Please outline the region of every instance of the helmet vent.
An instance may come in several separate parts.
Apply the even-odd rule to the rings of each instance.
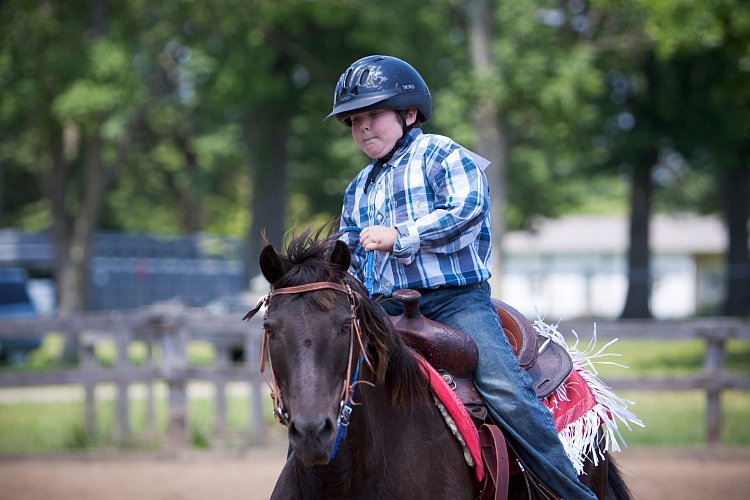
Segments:
[[[359,85],[364,85],[367,81],[369,77],[370,73],[370,68],[363,70],[359,79]]]
[[[353,71],[352,69],[349,69],[346,74],[344,81],[344,89],[346,89],[350,86],[351,82],[351,79]]]

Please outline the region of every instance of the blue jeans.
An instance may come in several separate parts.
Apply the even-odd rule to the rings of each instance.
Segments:
[[[548,409],[540,403],[532,388],[530,377],[518,364],[513,350],[502,329],[500,319],[490,299],[490,286],[486,283],[459,287],[444,287],[432,290],[421,290],[420,309],[426,317],[461,330],[470,336],[478,346],[479,358],[474,376],[476,387],[483,398],[492,417],[516,445],[516,450],[526,465],[559,496],[567,500],[596,499],[592,492],[581,483],[557,436],[552,418]],[[388,301],[382,305],[390,315],[402,313],[401,303]]]

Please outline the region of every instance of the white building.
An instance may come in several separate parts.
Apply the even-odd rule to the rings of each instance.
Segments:
[[[550,320],[590,317],[616,318],[623,309],[628,284],[627,276],[628,221],[626,216],[569,216],[555,220],[543,220],[531,231],[508,232],[503,239],[504,258],[501,291],[495,294],[530,317],[536,317],[537,312]],[[678,318],[692,316],[716,310],[724,296],[724,261],[728,239],[723,222],[716,216],[681,215],[677,216],[657,215],[651,218],[650,232],[652,293],[651,310],[656,318]]]

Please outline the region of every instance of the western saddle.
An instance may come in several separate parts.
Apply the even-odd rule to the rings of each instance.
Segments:
[[[486,409],[473,381],[473,373],[478,360],[478,352],[474,341],[464,332],[424,317],[419,310],[420,293],[415,290],[405,289],[394,292],[394,298],[402,302],[404,309],[403,314],[391,317],[394,326],[438,371],[457,394],[476,422],[483,422],[486,417]],[[571,374],[573,366],[571,357],[564,347],[535,332],[531,322],[517,310],[500,300],[492,299],[502,323],[503,329],[517,357],[518,363],[530,375],[537,398],[546,398]]]

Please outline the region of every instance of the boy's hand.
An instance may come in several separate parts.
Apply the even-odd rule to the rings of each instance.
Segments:
[[[360,231],[360,242],[366,251],[378,250],[388,252],[392,252],[394,243],[399,234],[395,228],[390,228],[382,226],[370,226]]]

